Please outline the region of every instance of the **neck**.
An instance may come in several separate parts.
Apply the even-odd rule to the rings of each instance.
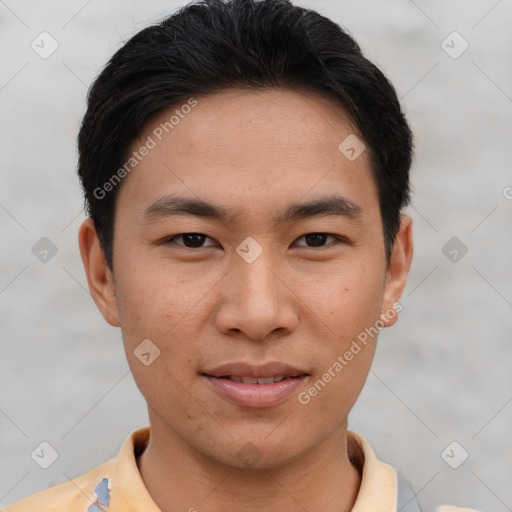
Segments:
[[[197,452],[185,443],[171,430],[159,422],[151,421],[151,435],[147,448],[138,460],[138,467],[145,485],[153,500],[162,512],[184,511],[215,512],[230,510],[243,510],[247,512],[267,512],[278,510],[301,512],[308,510],[321,510],[325,512],[350,512],[356,499],[361,480],[360,471],[350,462],[347,447],[347,432],[346,423],[321,445],[293,462],[274,469],[243,469],[231,467]]]

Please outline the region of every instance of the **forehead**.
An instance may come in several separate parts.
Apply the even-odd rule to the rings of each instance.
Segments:
[[[268,155],[274,160],[278,154],[285,159],[293,159],[294,154],[302,156],[308,153],[318,159],[318,153],[330,145],[330,150],[326,157],[334,161],[338,155],[338,139],[341,132],[354,133],[355,129],[349,117],[341,107],[325,96],[308,91],[293,91],[288,89],[268,88],[270,89],[248,90],[231,89],[220,91],[214,94],[197,98],[197,106],[171,130],[176,143],[173,149],[174,154],[190,157],[192,148],[198,150],[194,156],[205,152],[211,157],[230,158],[235,162],[246,162],[251,158],[261,159]],[[169,111],[160,114],[149,127],[149,131],[162,125],[169,119]],[[179,110],[180,106],[170,110]]]
[[[332,99],[314,92],[283,89],[267,89],[253,90],[229,89],[205,96],[193,98],[160,113],[147,125],[141,137],[132,144],[131,151],[136,151],[144,144],[153,146],[127,178],[120,192],[120,202],[129,203],[133,210],[141,211],[165,193],[183,193],[192,198],[217,199],[216,204],[228,203],[241,209],[254,209],[259,205],[271,214],[272,206],[279,202],[287,203],[308,195],[338,191],[355,203],[379,202],[366,150],[356,159],[350,159],[342,152],[344,140],[357,140],[363,148],[362,139],[342,107]]]

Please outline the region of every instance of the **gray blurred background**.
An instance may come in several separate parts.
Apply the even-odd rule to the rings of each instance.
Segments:
[[[409,480],[426,512],[443,502],[495,512],[512,511],[512,343],[512,169],[512,0],[380,0],[309,0],[295,3],[316,9],[350,30],[369,58],[382,68],[395,85],[416,136],[416,159],[413,169],[414,199],[408,213],[414,218],[416,252],[398,324],[381,332],[376,358],[365,387],[349,419],[349,427],[367,437],[378,457],[399,469]],[[76,166],[76,135],[84,112],[87,88],[114,51],[134,33],[186,3],[172,0],[88,0],[0,0],[0,229],[2,244],[0,259],[0,506],[5,506],[29,494],[75,477],[116,455],[125,437],[134,429],[148,424],[146,407],[128,369],[119,331],[105,323],[89,295],[77,244],[77,230],[84,217]],[[31,452],[46,440],[60,455],[46,471],[33,462]]]

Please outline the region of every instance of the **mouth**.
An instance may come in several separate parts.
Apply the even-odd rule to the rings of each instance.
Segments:
[[[294,379],[299,378],[307,375],[305,374],[301,375],[293,375],[289,376],[279,375],[258,378],[249,376],[241,376],[229,375],[217,377],[212,375],[206,375],[210,377],[232,380],[230,381],[246,384],[251,384],[266,385],[275,383],[280,382],[286,379]]]
[[[245,363],[229,363],[213,369],[199,373],[207,379],[216,394],[238,406],[250,408],[262,408],[275,406],[283,402],[303,384],[309,373],[300,368],[281,363],[273,362],[263,365],[253,365]]]

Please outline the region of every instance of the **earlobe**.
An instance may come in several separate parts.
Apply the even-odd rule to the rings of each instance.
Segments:
[[[80,227],[78,236],[79,240],[79,246],[83,264],[87,279],[90,292],[98,308],[107,322],[111,325],[116,327],[120,326],[113,274],[109,268],[99,241],[93,220],[88,217]]]
[[[381,313],[381,320],[385,327],[389,327],[395,323],[398,317],[398,311],[402,308],[398,304],[399,300],[402,295],[411,264],[413,255],[413,244],[412,221],[411,217],[407,215],[401,215],[401,221],[400,228],[397,234],[390,257],[384,293],[383,307]]]

